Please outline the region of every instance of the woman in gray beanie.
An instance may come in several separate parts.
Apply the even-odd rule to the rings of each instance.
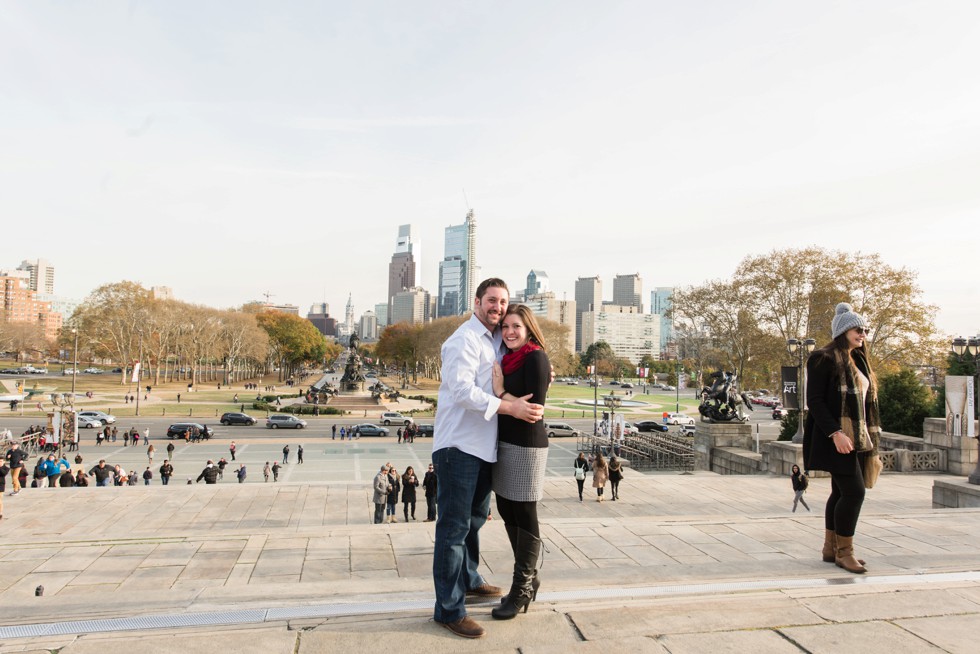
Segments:
[[[854,573],[865,573],[867,568],[854,555],[853,540],[866,489],[863,471],[866,458],[877,454],[880,431],[876,378],[869,364],[865,342],[868,330],[865,320],[846,303],[839,303],[832,324],[833,341],[812,353],[807,362],[808,381],[806,399],[809,409],[804,429],[804,462],[806,470],[823,470],[831,473],[831,493],[826,505],[823,559]]]

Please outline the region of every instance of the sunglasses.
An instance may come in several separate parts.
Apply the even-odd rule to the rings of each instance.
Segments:
[[[858,328],[854,328],[857,333],[866,335],[870,334],[870,330],[868,328],[856,327]]]

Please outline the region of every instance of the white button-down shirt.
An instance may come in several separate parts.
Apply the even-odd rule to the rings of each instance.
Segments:
[[[492,392],[492,365],[502,357],[502,339],[500,330],[489,331],[474,314],[442,345],[442,374],[434,432],[433,451],[453,447],[487,462],[495,462],[497,445],[497,413],[501,402]]]

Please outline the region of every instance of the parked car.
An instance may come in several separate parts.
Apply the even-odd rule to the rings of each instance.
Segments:
[[[620,387],[624,389],[631,389],[635,386],[631,383],[625,382],[620,384]]]
[[[636,436],[639,432],[638,428],[631,423],[625,421],[623,428],[624,432],[624,436]]]
[[[663,390],[668,391],[675,391],[677,390],[676,386],[670,385],[666,385],[666,384],[662,386]]]
[[[81,371],[85,374],[101,374],[104,372],[103,370],[98,368],[91,367]]]
[[[244,413],[236,412],[226,412],[221,417],[219,422],[223,425],[230,425],[237,424],[251,426],[256,424],[256,419]]]
[[[568,385],[578,385],[579,383],[578,381],[574,380],[569,380],[565,382]]]
[[[672,425],[695,424],[695,419],[692,417],[684,414],[678,413],[668,413],[668,424]]]
[[[116,422],[115,416],[99,411],[90,410],[79,412],[79,417],[84,417],[99,420],[103,426],[107,424],[111,424]]]
[[[545,430],[549,438],[564,436],[570,436],[575,437],[579,436],[580,432],[569,425],[565,423],[552,422],[552,423],[545,423]]]
[[[66,368],[62,373],[63,376],[67,376],[80,373],[77,369],[71,368]]]
[[[787,410],[781,407],[775,407],[772,412],[772,418],[775,419],[780,420],[788,414]]]
[[[388,426],[394,423],[400,423],[406,427],[413,423],[412,417],[405,416],[397,412],[384,412],[381,416],[382,425]]]
[[[292,415],[276,414],[268,416],[266,423],[266,427],[271,429],[284,428],[302,429],[307,426],[307,422]]]
[[[653,420],[638,421],[635,426],[639,432],[667,432],[669,427],[661,422],[663,421]]]
[[[168,439],[183,438],[188,429],[197,428],[202,438],[206,440],[213,436],[214,432],[200,423],[187,422],[185,423],[174,423],[169,426],[167,432]]]
[[[94,418],[78,415],[78,428],[99,428],[103,427],[103,423],[99,420]]]
[[[680,426],[684,434],[694,436],[696,429],[696,424],[686,424]]]
[[[389,430],[383,427],[368,423],[353,426],[355,433],[359,436],[386,436],[389,434]]]
[[[420,437],[434,437],[434,424],[416,424],[417,430],[416,434]]]

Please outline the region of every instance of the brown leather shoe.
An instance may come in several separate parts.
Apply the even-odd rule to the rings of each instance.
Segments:
[[[466,594],[470,596],[489,597],[499,597],[503,595],[501,587],[494,586],[487,583],[485,583],[473,589],[467,590]]]
[[[462,637],[473,639],[483,637],[487,631],[469,616],[465,616],[456,622],[446,623],[436,622],[455,634]]]

